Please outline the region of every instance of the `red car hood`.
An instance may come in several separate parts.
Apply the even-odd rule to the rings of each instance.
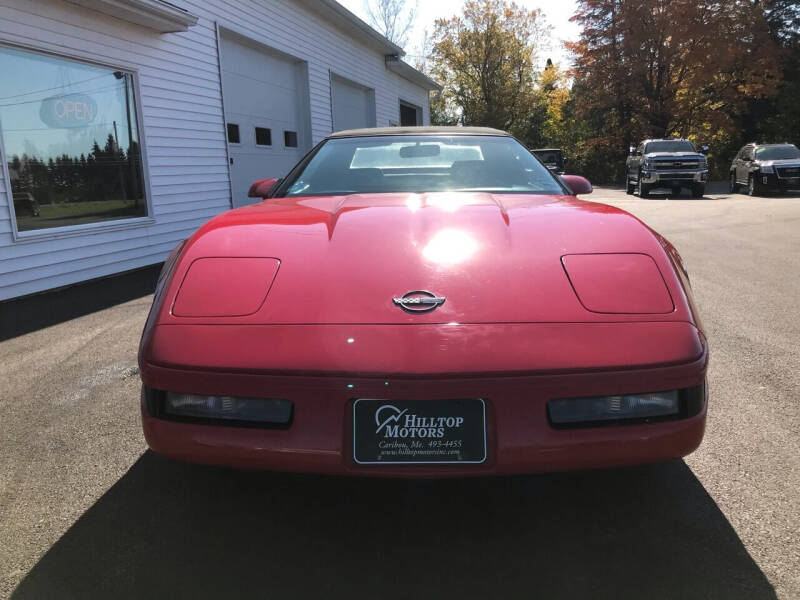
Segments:
[[[311,324],[372,324],[570,322],[637,320],[693,321],[685,294],[670,260],[655,235],[634,217],[616,208],[563,196],[473,193],[439,193],[435,194],[379,194],[271,200],[220,215],[201,228],[187,243],[166,293],[159,319],[161,323]],[[637,315],[602,314],[588,310],[579,301],[561,260],[566,254],[640,253],[652,257],[674,302],[674,310],[663,314]],[[261,257],[277,259],[275,280],[262,283],[268,295],[255,311],[245,316],[175,316],[173,309],[179,289],[192,262],[203,257]],[[412,290],[426,290],[447,300],[428,314],[408,314],[392,301]],[[246,264],[233,261],[220,261],[222,277]],[[235,295],[238,290],[225,286],[209,293]]]

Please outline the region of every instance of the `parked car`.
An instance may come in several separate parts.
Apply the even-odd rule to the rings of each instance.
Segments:
[[[31,216],[36,217],[40,215],[40,211],[39,204],[31,193],[27,192],[21,192],[17,191],[12,194],[13,197],[14,209],[17,216]]]
[[[534,149],[530,151],[550,170],[555,173],[560,175],[565,172],[565,166],[567,161],[561,149],[549,148],[551,149]]]
[[[707,160],[705,154],[709,149],[704,145],[699,153],[691,141],[684,139],[650,139],[630,148],[630,154],[626,162],[626,193],[631,194],[636,193],[642,198],[646,198],[653,188],[669,188],[674,195],[678,195],[683,188],[689,189],[695,198],[703,197],[709,173]]]
[[[617,208],[576,198],[593,190],[582,176],[552,174],[510,135],[490,128],[369,128],[338,132],[321,141],[283,180],[257,180],[250,191],[265,201],[216,216],[178,246],[165,262],[139,348],[143,430],[150,448],[173,458],[227,466],[366,476],[433,477],[526,473],[661,461],[689,454],[701,443],[706,418],[708,346],[695,310],[683,262],[672,245],[633,216]]]
[[[750,143],[741,148],[731,165],[730,172],[730,192],[735,193],[739,190],[740,186],[744,186],[748,194],[753,196],[768,192],[785,192],[789,189],[800,189],[800,150],[795,145],[787,143],[779,144],[766,144]]]

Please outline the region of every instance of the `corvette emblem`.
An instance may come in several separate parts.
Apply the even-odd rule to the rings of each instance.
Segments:
[[[436,296],[430,292],[422,290],[408,292],[401,297],[392,298],[394,303],[406,312],[415,313],[424,313],[432,311],[443,304],[447,298]]]

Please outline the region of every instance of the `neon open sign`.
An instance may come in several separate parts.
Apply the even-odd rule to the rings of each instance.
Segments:
[[[97,104],[93,98],[84,94],[75,93],[55,96],[43,99],[40,108],[40,118],[48,127],[59,128],[69,128],[86,126],[93,122],[97,113]]]

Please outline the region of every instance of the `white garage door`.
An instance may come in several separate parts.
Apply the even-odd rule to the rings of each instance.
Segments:
[[[234,207],[260,201],[246,197],[252,181],[268,177],[283,177],[298,161],[307,149],[305,130],[307,102],[303,102],[304,92],[304,63],[270,50],[235,34],[223,33],[221,37],[221,63],[224,107],[227,130],[233,200]]]
[[[375,99],[374,90],[365,87],[332,74],[331,79],[331,94],[333,125],[333,130],[338,131],[366,127],[374,127],[376,122]]]

